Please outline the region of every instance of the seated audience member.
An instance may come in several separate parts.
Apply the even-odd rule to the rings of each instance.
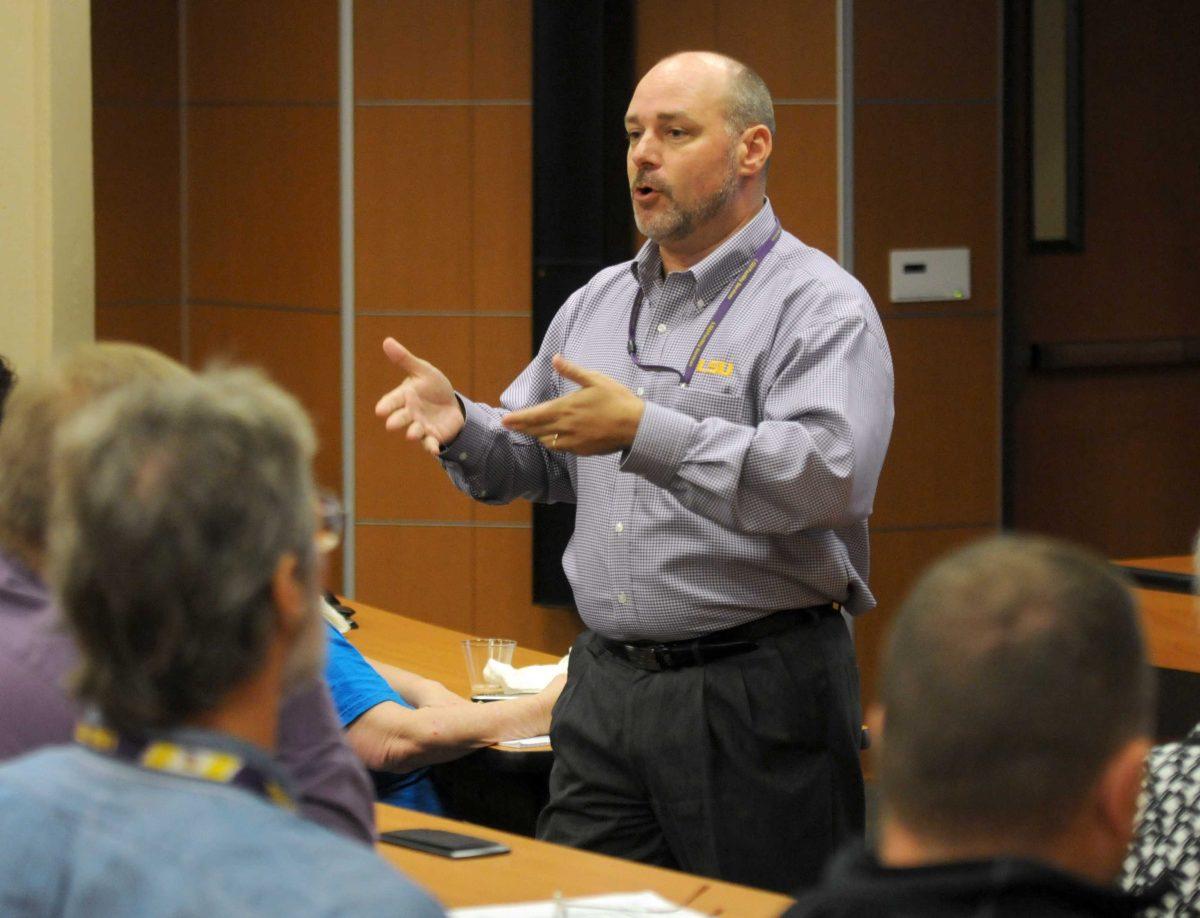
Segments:
[[[880,709],[872,713],[881,738],[877,762],[883,813],[876,853],[853,849],[835,856],[821,886],[800,900],[788,916],[987,916],[991,918],[1136,914],[1149,900],[1125,894],[1113,884],[1131,838],[1153,707],[1153,684],[1132,594],[1103,560],[1065,543],[1040,538],[999,537],[961,549],[935,564],[919,581],[895,620],[885,658]]]
[[[4,357],[0,355],[0,424],[3,421],[4,405],[11,389],[17,379]]]
[[[318,585],[323,559],[317,549],[311,461],[316,440],[297,402],[255,372],[226,371],[130,386],[78,414],[58,433],[47,569],[66,623],[77,643],[81,664],[72,684],[85,710],[73,745],[40,750],[0,766],[0,837],[6,840],[6,856],[0,859],[0,911],[25,915],[307,914],[432,916],[442,913],[428,896],[370,851],[298,817],[288,774],[273,757],[282,699],[290,688],[310,682],[319,673],[323,650]]]
[[[1125,861],[1121,882],[1125,888],[1139,892],[1152,888],[1165,889],[1161,904],[1146,910],[1146,916],[1179,916],[1200,914],[1200,727],[1199,723],[1182,741],[1155,747],[1150,753],[1140,816],[1133,844]],[[1198,538],[1195,552],[1194,567],[1200,584],[1200,542]]]
[[[79,347],[46,374],[27,374],[9,398],[6,420],[0,431],[0,761],[44,745],[69,742],[79,711],[65,690],[66,680],[78,661],[75,646],[60,625],[60,615],[42,580],[51,479],[48,460],[56,431],[76,413],[122,385],[137,381],[162,382],[189,375],[185,367],[152,350],[129,344],[104,343]],[[367,843],[374,840],[373,799],[368,776],[345,742],[324,682],[318,678],[288,697],[281,712],[277,757],[293,776],[302,814],[330,828]]]
[[[458,758],[475,749],[507,739],[541,735],[549,731],[551,710],[566,680],[559,676],[543,692],[502,702],[475,704],[449,691],[445,686],[402,669],[368,660],[331,625],[325,624],[329,644],[325,675],[351,747],[372,771],[379,799],[399,806],[440,814],[441,804],[425,766]]]

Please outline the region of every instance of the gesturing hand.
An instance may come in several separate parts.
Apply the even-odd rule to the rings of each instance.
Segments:
[[[578,384],[581,388],[565,396],[508,414],[502,422],[506,428],[535,437],[547,448],[586,456],[609,453],[632,446],[644,409],[644,402],[623,385],[604,374],[581,367],[558,354],[553,357],[553,366],[561,376]]]
[[[382,343],[386,356],[407,376],[401,384],[383,396],[375,407],[375,415],[386,419],[385,428],[390,431],[403,430],[407,439],[420,442],[425,450],[435,456],[439,454],[443,445],[453,440],[462,428],[465,420],[452,385],[444,374],[430,363],[415,356],[390,336]]]

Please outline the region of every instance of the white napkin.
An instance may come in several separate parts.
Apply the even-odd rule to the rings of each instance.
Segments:
[[[500,686],[505,693],[514,694],[535,693],[541,691],[557,676],[567,672],[568,654],[555,664],[532,665],[518,668],[494,659],[488,661],[483,670],[484,679],[489,683]]]

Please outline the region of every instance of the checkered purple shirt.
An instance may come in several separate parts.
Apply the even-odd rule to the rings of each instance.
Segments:
[[[683,389],[674,374],[635,367],[625,346],[630,312],[639,284],[645,293],[636,339],[641,362],[683,368],[714,310],[755,250],[774,230],[775,216],[768,202],[750,222],[691,270],[663,276],[657,245],[647,242],[635,260],[602,270],[559,309],[535,358],[501,397],[502,409],[464,400],[467,424],[442,456],[456,486],[487,504],[520,499],[577,503],[576,527],[563,559],[583,620],[596,632],[612,638],[670,640],[692,637],[757,619],[778,610],[837,601],[856,614],[876,604],[867,584],[869,557],[867,522],[893,421],[893,374],[890,354],[879,317],[865,289],[828,257],[785,232],[740,295],[704,350],[702,371]],[[530,437],[506,431],[499,423],[505,413],[563,395],[576,387],[554,372],[549,358],[555,353],[621,381],[647,401],[635,442],[625,453],[585,458],[546,450]]]

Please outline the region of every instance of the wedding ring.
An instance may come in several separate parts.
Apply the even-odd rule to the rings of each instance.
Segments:
[[[556,448],[557,441],[559,436],[559,432],[555,432],[553,436],[550,444],[551,448]]]

